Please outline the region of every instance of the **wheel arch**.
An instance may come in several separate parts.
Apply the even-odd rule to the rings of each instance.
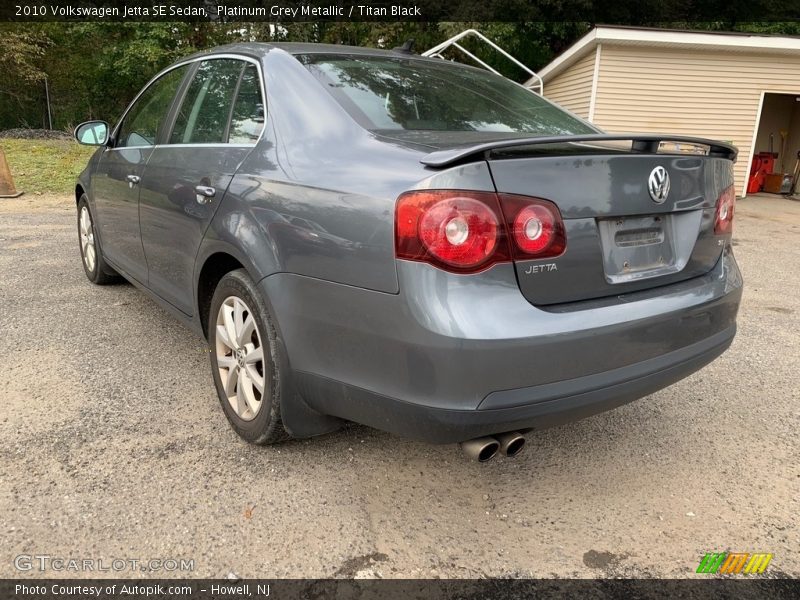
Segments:
[[[198,272],[195,286],[197,314],[200,327],[204,336],[208,339],[208,319],[212,298],[218,283],[227,273],[239,269],[245,269],[252,276],[252,272],[247,268],[242,260],[229,251],[221,249],[210,253],[206,256]]]
[[[219,281],[228,273],[237,269],[244,269],[256,283],[272,319],[272,324],[275,329],[278,343],[282,348],[280,366],[284,375],[282,379],[281,410],[283,425],[292,436],[302,438],[325,434],[335,430],[341,426],[341,422],[338,418],[322,414],[309,407],[294,385],[294,377],[289,362],[281,329],[269,297],[264,294],[262,286],[258,285],[262,278],[256,275],[259,271],[233,248],[223,244],[214,244],[214,249],[203,254],[202,262],[198,260],[199,265],[196,285],[197,301],[197,319],[205,339],[209,337],[208,324],[212,297]]]

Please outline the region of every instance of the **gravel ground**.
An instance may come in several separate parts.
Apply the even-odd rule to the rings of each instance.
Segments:
[[[800,576],[800,449],[799,425],[800,203],[773,197],[740,201],[735,228],[736,252],[747,283],[734,347],[713,364],[678,384],[625,407],[567,426],[536,433],[521,457],[479,464],[468,461],[455,446],[430,446],[355,425],[321,438],[268,448],[247,446],[229,429],[214,393],[205,344],[128,284],[99,288],[87,283],[79,261],[71,199],[46,196],[0,202],[0,384],[3,406],[0,429],[0,577],[15,577],[14,556],[26,554],[103,559],[194,559],[193,576],[289,577],[688,576],[706,551],[772,552],[771,574]]]

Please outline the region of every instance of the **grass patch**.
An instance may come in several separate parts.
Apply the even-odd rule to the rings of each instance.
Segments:
[[[5,153],[17,190],[27,194],[46,193],[72,194],[78,174],[84,169],[89,158],[96,148],[79,144],[72,140],[42,140],[0,139],[0,147]]]

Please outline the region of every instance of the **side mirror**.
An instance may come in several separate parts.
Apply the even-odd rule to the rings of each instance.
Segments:
[[[104,121],[88,121],[77,126],[74,132],[74,136],[78,143],[93,146],[100,146],[104,145],[108,142],[109,132],[109,125]]]

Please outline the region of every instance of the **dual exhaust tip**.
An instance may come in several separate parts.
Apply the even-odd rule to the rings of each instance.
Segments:
[[[460,444],[463,451],[471,458],[480,462],[486,462],[495,457],[498,453],[502,453],[504,456],[511,457],[518,455],[524,448],[526,441],[525,436],[518,432],[510,432],[495,436],[483,437],[470,440]]]

